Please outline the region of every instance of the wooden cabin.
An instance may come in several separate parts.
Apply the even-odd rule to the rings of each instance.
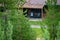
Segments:
[[[28,9],[27,13],[26,11],[27,17],[32,18],[42,18],[46,17],[46,13],[44,9],[44,7],[48,9],[48,8],[45,2],[48,0],[26,0],[26,2],[23,6],[23,10],[24,12],[27,8]],[[60,4],[60,0],[58,0],[57,3],[59,6]]]
[[[45,15],[44,11],[43,13],[43,9],[45,2],[44,4],[45,0],[44,1],[40,0],[26,0],[26,2],[23,6],[23,8],[24,12],[27,8],[28,9],[27,13],[27,17],[34,18],[42,18],[44,14],[44,17]]]

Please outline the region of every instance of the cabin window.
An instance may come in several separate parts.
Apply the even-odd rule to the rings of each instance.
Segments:
[[[28,11],[24,14],[27,14],[27,17],[34,18],[41,18],[41,9],[28,9]],[[26,10],[25,8],[24,10]]]

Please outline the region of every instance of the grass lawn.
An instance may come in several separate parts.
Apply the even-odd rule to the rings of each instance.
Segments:
[[[32,31],[33,29],[36,33],[37,38],[45,39],[43,38],[47,37],[48,39],[48,34],[46,33],[48,33],[45,28],[41,29],[43,28],[32,28]],[[39,26],[45,25],[45,23],[41,21],[29,21],[30,23],[30,25],[41,25]]]
[[[28,22],[32,25],[43,25],[46,24],[41,21],[30,21]]]
[[[37,37],[43,37],[43,32],[41,28],[32,28],[36,33]]]
[[[36,33],[38,38],[39,37],[43,37],[44,33],[43,35],[43,32],[41,28],[32,28]],[[40,25],[40,26],[45,24],[41,21],[29,21],[30,23],[30,25]]]

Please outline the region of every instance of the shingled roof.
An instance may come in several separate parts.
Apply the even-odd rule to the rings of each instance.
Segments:
[[[47,0],[29,0],[26,2],[30,2],[28,3],[36,5],[39,4],[45,4],[45,1]]]
[[[42,9],[44,6],[45,5],[39,4],[36,5],[34,4],[25,3],[23,6],[23,8],[38,8]]]
[[[23,8],[43,8],[44,4],[45,5],[47,4],[45,2],[48,0],[26,0],[26,2],[23,6]],[[60,5],[60,0],[58,0],[57,3],[57,5]]]
[[[45,3],[46,0],[41,1],[43,0],[26,0],[26,2],[23,6],[23,8],[44,8],[42,7],[46,4]]]

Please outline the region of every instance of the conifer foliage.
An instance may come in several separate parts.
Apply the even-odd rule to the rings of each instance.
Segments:
[[[24,17],[26,16],[23,15],[23,11],[21,9],[20,11],[19,5],[21,5],[22,6],[25,1],[26,0],[0,0],[0,5],[1,3],[0,10],[0,40],[35,40],[35,36],[36,38],[35,34],[30,27],[28,19]],[[33,35],[32,36],[32,34],[33,34]]]
[[[60,12],[59,12],[59,9],[57,4],[57,0],[47,0],[47,6],[48,6],[48,10],[46,10],[47,11],[47,14],[46,14],[47,16],[46,16],[46,19],[45,22],[46,22],[46,24],[48,27],[47,27],[48,28],[48,32],[49,32],[49,40],[59,40],[57,39],[59,35],[58,35],[59,33],[58,34],[59,26],[58,26],[59,25],[59,21],[60,21],[59,15],[60,16]],[[60,40],[60,39],[59,39]]]

